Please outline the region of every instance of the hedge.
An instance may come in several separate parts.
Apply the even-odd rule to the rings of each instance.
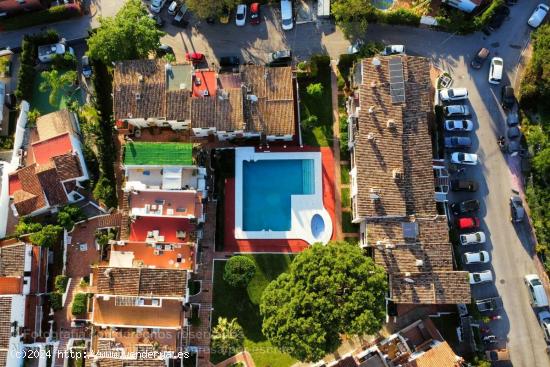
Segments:
[[[65,20],[71,18],[82,15],[79,5],[73,4],[63,4],[65,5],[54,6],[47,9],[23,14],[13,17],[5,19],[0,21],[0,30],[8,31],[20,29],[47,23],[52,23]]]
[[[67,286],[68,281],[68,277],[64,275],[57,275],[55,278],[54,284],[54,288],[56,292],[63,294],[64,293]]]
[[[85,293],[78,293],[74,296],[72,304],[72,309],[71,311],[73,315],[81,315],[85,313],[86,312],[88,295]]]
[[[58,310],[62,309],[62,294],[61,294],[57,292],[54,292],[49,294],[49,298],[51,307],[54,311],[58,311]]]

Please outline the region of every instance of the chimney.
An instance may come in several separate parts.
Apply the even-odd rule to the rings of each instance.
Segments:
[[[371,132],[367,135],[367,139],[370,141],[373,141],[375,138],[374,134]]]
[[[387,127],[388,129],[392,129],[395,128],[396,124],[396,121],[393,119],[389,119],[387,122]]]

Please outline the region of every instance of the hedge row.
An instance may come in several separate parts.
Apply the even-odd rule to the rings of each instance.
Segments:
[[[82,15],[80,7],[76,4],[63,4],[65,5],[54,6],[48,9],[23,14],[13,17],[5,19],[0,21],[0,30],[8,31],[20,29],[47,23],[52,23],[65,20]]]
[[[72,307],[71,311],[73,315],[81,315],[85,313],[86,312],[87,306],[88,294],[86,293],[78,293],[73,297]]]
[[[420,24],[421,16],[407,9],[401,8],[396,9],[388,11],[383,11],[372,7],[371,11],[367,17],[367,21],[373,22],[385,23],[393,25],[399,25],[419,26]]]
[[[436,17],[439,27],[447,31],[460,34],[468,34],[480,30],[486,26],[494,15],[497,8],[505,5],[504,0],[494,0],[488,7],[475,16],[454,8],[447,7],[442,9],[446,15]]]

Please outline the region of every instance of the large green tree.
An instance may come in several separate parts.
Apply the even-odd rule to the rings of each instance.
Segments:
[[[212,16],[220,16],[224,7],[230,11],[233,11],[237,4],[243,2],[239,0],[187,0],[186,4],[191,11],[198,17],[202,19]]]
[[[327,245],[316,244],[298,255],[291,264],[288,272],[282,274],[266,288],[262,296],[260,312],[263,317],[262,331],[272,344],[288,353],[293,357],[302,361],[316,361],[337,349],[341,343],[341,334],[352,335],[372,334],[379,330],[385,315],[385,298],[387,290],[387,279],[384,269],[376,265],[371,258],[365,256],[359,247],[345,242],[332,242]]]
[[[355,38],[363,36],[367,29],[368,23],[367,19],[373,14],[373,10],[370,0],[333,0],[331,3],[331,12],[335,19],[347,38]]]
[[[49,97],[49,101],[50,105],[55,106],[59,93],[76,82],[77,76],[76,71],[72,70],[67,71],[60,75],[58,70],[54,69],[50,71],[43,71],[41,75],[43,79],[39,86],[39,90],[42,92],[50,91]]]
[[[148,12],[144,4],[139,0],[128,0],[121,9],[114,17],[100,18],[100,27],[92,34],[88,40],[89,55],[94,59],[100,60],[107,64],[117,61],[124,60],[146,58],[150,52],[156,49],[160,44],[160,39],[165,33],[158,30],[153,19],[148,18]]]

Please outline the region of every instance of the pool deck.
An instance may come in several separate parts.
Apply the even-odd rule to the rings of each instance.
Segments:
[[[224,251],[249,253],[254,252],[271,252],[280,253],[299,252],[307,248],[310,244],[300,236],[293,238],[289,236],[278,238],[263,238],[259,239],[247,238],[235,238],[235,179],[229,179],[226,183],[225,210]],[[332,150],[327,147],[320,148],[307,147],[301,148],[291,147],[285,148],[272,146],[269,152],[321,152],[321,158],[322,170],[318,170],[318,174],[322,183],[322,203],[324,207],[325,215],[322,215],[326,223],[330,217],[330,229],[327,225],[327,231],[328,239],[334,240],[335,236],[333,228],[335,222],[335,202],[334,181],[335,177],[334,164],[334,158]],[[304,157],[295,156],[294,159],[304,159]],[[310,232],[309,221],[308,219],[308,231]],[[310,212],[308,216],[310,218],[313,214]],[[312,242],[319,242],[317,239]]]

